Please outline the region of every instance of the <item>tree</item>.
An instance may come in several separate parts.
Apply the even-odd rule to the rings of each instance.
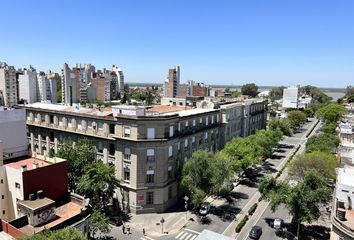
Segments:
[[[331,198],[331,192],[324,178],[316,171],[312,170],[306,172],[303,180],[294,185],[286,182],[278,182],[273,178],[264,178],[260,181],[259,190],[262,196],[263,197],[270,202],[271,209],[274,211],[283,203],[289,211],[289,212],[293,217],[293,223],[297,225],[297,235],[299,238],[299,227],[302,222],[306,222],[310,223],[320,217],[320,207],[329,202]]]
[[[302,124],[306,122],[306,114],[301,111],[297,110],[293,110],[289,112],[288,111],[287,117],[289,121],[291,127],[293,128],[297,128],[301,126]]]
[[[316,151],[319,151],[331,153],[335,153],[338,146],[340,142],[338,136],[332,134],[322,133],[321,134],[315,135],[309,138],[307,142],[306,143],[306,152],[309,153]]]
[[[307,118],[312,117],[313,117],[314,113],[313,109],[309,107],[305,108],[303,111],[305,114]]]
[[[182,173],[182,185],[191,193],[195,188],[199,188],[205,191],[203,192],[208,192],[210,185],[211,172],[210,171],[209,164],[213,159],[213,153],[201,150],[197,150],[199,151],[194,152],[190,158],[184,163]]]
[[[327,134],[331,134],[333,135],[337,134],[337,129],[336,131],[337,125],[335,122],[330,122],[332,123],[327,123],[322,126],[321,129],[322,132]]]
[[[126,104],[128,100],[128,96],[126,92],[124,92],[122,99],[121,97],[121,102],[122,104]]]
[[[241,87],[241,91],[242,95],[247,95],[252,97],[256,97],[258,93],[258,86],[253,83],[249,83],[251,84],[246,84]]]
[[[86,139],[80,139],[76,144],[66,139],[59,145],[58,153],[57,151],[56,156],[67,160],[68,166],[68,181],[70,190],[74,192],[76,191],[76,185],[79,179],[85,172],[87,166],[96,161],[96,152],[92,144],[92,142]]]
[[[237,98],[237,97],[241,96],[241,93],[237,91],[232,91],[231,95],[233,98]]]
[[[338,121],[345,115],[347,111],[345,107],[337,103],[332,103],[322,107],[316,112],[316,116],[323,121],[327,123],[333,122],[337,122]]]
[[[115,176],[115,170],[114,166],[109,164],[105,164],[101,161],[92,164],[88,166],[85,173],[79,180],[77,187],[79,193],[90,199],[90,204],[93,208],[98,210],[105,209],[107,203],[108,203],[109,199],[113,197],[114,191],[118,185],[119,181]]]
[[[282,99],[283,95],[283,92],[285,88],[284,86],[279,86],[281,87],[274,88],[269,92],[269,96],[271,101],[274,102],[276,100]]]
[[[214,193],[219,194],[225,182],[231,178],[233,172],[232,171],[232,163],[230,159],[225,157],[222,154],[218,153],[214,155],[214,160],[209,163],[210,165],[210,170],[212,174],[210,181],[211,187],[211,192]]]
[[[91,236],[95,237],[95,235],[99,230],[101,234],[102,233],[106,234],[110,232],[111,231],[111,227],[109,223],[109,219],[103,212],[96,210],[91,215],[89,219],[89,231]]]
[[[287,136],[291,136],[292,134],[292,130],[289,121],[285,119],[281,120],[281,119],[272,118],[268,123],[268,126],[269,130],[274,130],[272,131],[279,130],[281,131],[283,135]]]
[[[83,234],[74,228],[70,227],[62,229],[53,231],[49,230],[45,230],[39,233],[32,235],[19,238],[21,240],[70,240],[84,240],[86,239]]]
[[[303,180],[307,171],[313,170],[317,170],[320,175],[324,178],[334,180],[336,176],[335,168],[338,166],[337,161],[334,155],[326,152],[314,151],[315,152],[308,153],[301,155],[297,156],[294,160],[291,161],[289,168],[289,175],[299,180]]]
[[[354,94],[354,87],[350,85],[346,87],[346,89],[345,96],[348,97],[353,96]]]

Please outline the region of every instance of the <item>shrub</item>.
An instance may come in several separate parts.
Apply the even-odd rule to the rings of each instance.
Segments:
[[[245,215],[244,217],[236,227],[235,229],[236,233],[239,233],[248,220],[248,215]]]
[[[249,210],[248,213],[250,216],[254,214],[252,213],[254,213],[256,209],[258,204],[256,203],[255,202]]]

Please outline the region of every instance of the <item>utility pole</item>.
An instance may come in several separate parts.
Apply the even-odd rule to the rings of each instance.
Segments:
[[[188,196],[185,196],[184,198],[185,202],[186,216],[186,221],[188,221],[188,216],[187,218],[188,210],[188,200],[189,200]]]

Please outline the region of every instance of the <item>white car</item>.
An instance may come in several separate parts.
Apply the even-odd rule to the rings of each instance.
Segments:
[[[203,215],[207,215],[209,212],[211,207],[210,203],[204,203],[201,207],[199,211],[200,214]]]
[[[274,221],[273,225],[274,229],[281,229],[283,225],[283,220],[279,218],[275,218],[277,219],[274,219]]]

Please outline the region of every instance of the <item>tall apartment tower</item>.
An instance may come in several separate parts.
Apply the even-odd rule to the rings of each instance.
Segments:
[[[43,72],[39,72],[37,77],[38,83],[38,101],[43,102],[57,103],[57,82],[53,77],[52,79],[52,74],[50,70],[47,75]]]
[[[30,65],[28,69],[24,69],[23,73],[18,75],[19,87],[19,99],[23,99],[25,102],[29,103],[33,103],[38,101],[38,92],[37,73],[35,68],[34,68]]]
[[[4,62],[0,62],[0,97],[1,99],[0,104],[9,107],[16,105],[18,100],[18,89],[16,77],[16,70],[13,66],[9,66],[5,63]]]
[[[124,75],[122,69],[118,68],[117,66],[113,65],[112,67],[112,71],[116,74],[117,80],[116,88],[116,92],[120,92],[124,90]]]
[[[169,69],[167,79],[165,80],[164,89],[164,97],[175,97],[179,95],[180,71],[180,67],[178,66],[173,67],[175,68]]]

